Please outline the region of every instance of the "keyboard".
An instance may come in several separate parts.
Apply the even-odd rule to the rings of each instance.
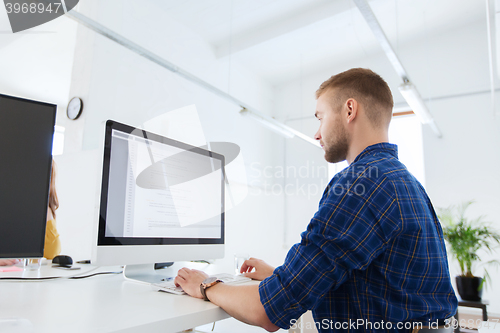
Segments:
[[[166,292],[179,295],[183,295],[186,294],[181,287],[177,287],[173,280],[157,283],[152,283],[151,286],[154,290]],[[227,273],[222,273],[213,275],[225,283],[230,285],[242,283],[246,282],[251,281],[251,278],[246,277],[242,275],[234,275]]]

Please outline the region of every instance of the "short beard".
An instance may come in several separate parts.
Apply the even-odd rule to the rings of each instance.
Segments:
[[[339,123],[335,130],[337,135],[335,142],[328,142],[330,143],[325,142],[324,149],[325,147],[325,160],[330,163],[337,163],[346,160],[348,151],[349,143],[349,138],[347,132],[344,127]]]

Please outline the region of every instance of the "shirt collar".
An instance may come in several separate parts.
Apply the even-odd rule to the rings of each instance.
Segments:
[[[378,143],[367,147],[357,156],[353,162],[354,163],[356,162],[365,156],[370,153],[383,152],[388,153],[396,158],[398,158],[398,149],[397,145],[386,142],[382,142],[384,143]]]

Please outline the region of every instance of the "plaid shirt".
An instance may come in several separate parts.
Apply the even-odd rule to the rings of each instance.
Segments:
[[[381,143],[367,147],[348,168],[337,174],[329,183],[320,202],[318,210],[301,236],[301,242],[292,246],[283,265],[277,268],[272,275],[259,284],[260,299],[270,320],[279,327],[287,329],[294,324],[294,320],[307,310],[312,309],[316,327],[321,332],[347,331],[352,332],[407,332],[408,325],[415,321],[427,322],[448,318],[456,313],[457,301],[451,284],[442,230],[432,205],[423,187],[397,158],[397,146],[387,143]]]

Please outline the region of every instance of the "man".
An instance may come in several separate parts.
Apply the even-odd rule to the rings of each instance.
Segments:
[[[323,148],[327,162],[334,163],[347,160],[349,167],[335,176],[325,190],[317,211],[302,236],[301,242],[291,247],[283,265],[275,269],[260,260],[250,259],[241,267],[247,276],[263,281],[258,285],[238,286],[205,283],[201,288],[210,301],[222,307],[227,313],[244,322],[262,327],[269,331],[290,327],[308,308],[312,310],[316,326],[320,332],[344,331],[357,332],[373,332],[377,331],[410,332],[420,324],[435,326],[456,313],[457,301],[451,285],[442,231],[432,205],[424,189],[397,158],[397,146],[388,143],[388,128],[392,116],[393,98],[387,83],[375,73],[367,69],[356,68],[336,75],[324,82],[316,92],[317,104],[315,116],[321,122],[315,137]],[[204,298],[199,287],[207,276],[203,272],[182,268],[175,280],[187,293],[195,297]]]

